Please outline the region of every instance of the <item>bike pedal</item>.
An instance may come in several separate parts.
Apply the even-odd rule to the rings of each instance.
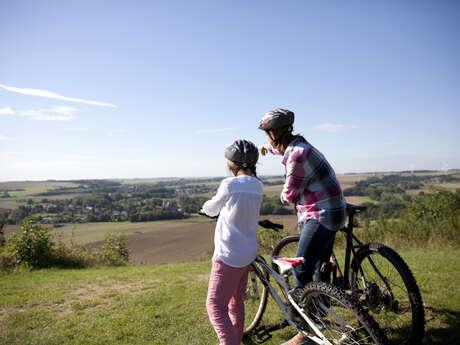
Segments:
[[[267,341],[272,338],[271,334],[270,333],[266,327],[260,327],[254,331],[255,341],[259,344],[261,344]]]

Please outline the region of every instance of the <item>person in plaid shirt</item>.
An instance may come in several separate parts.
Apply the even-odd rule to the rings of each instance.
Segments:
[[[315,270],[319,271],[320,263],[328,261],[331,254],[336,232],[344,226],[346,217],[346,203],[341,188],[334,171],[324,156],[302,136],[293,134],[294,112],[279,108],[268,111],[262,118],[259,128],[265,131],[268,142],[258,148],[263,156],[268,152],[283,156],[282,163],[285,167],[286,179],[280,197],[283,204],[294,204],[301,234],[296,256],[305,258],[304,264],[296,266],[294,270],[294,278],[299,288],[312,281]],[[309,344],[309,340],[301,332],[284,344],[295,345]]]

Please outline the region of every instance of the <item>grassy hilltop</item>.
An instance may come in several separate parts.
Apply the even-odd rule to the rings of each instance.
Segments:
[[[87,222],[55,224],[54,239],[81,246],[97,247],[107,233],[114,231],[127,235],[128,246],[131,250],[131,266],[76,269],[45,269],[30,271],[20,268],[11,272],[0,271],[0,344],[92,344],[215,345],[217,340],[204,308],[210,267],[209,259],[214,223],[204,218],[187,215],[184,219],[141,222]],[[358,218],[357,230],[359,239],[380,241],[396,248],[412,270],[420,288],[425,305],[427,324],[424,345],[445,344],[460,344],[460,288],[458,270],[460,263],[458,192],[453,194],[460,186],[460,172],[454,171],[447,173],[434,172],[389,174],[351,174],[338,176],[349,202],[368,205],[369,209]],[[133,180],[109,182],[91,181],[59,181],[0,183],[0,209],[7,210],[9,215],[22,206],[32,208],[39,205],[62,205],[64,215],[75,214],[95,200],[101,203],[101,214],[104,208],[117,206],[141,208],[147,213],[157,215],[172,206],[182,208],[181,202],[187,202],[191,210],[215,191],[219,179],[193,180],[163,179],[159,180]],[[287,232],[295,232],[296,217],[277,207],[278,195],[282,187],[281,177],[266,179],[263,210],[269,213],[265,217],[284,224]],[[295,333],[291,328],[273,333],[273,338],[264,344],[280,344]],[[276,320],[275,314],[266,313],[261,322],[270,324]],[[18,231],[19,225],[10,224],[6,228],[7,236]],[[337,246],[340,258],[341,241],[338,235]],[[39,215],[43,217],[57,216],[49,212]],[[246,340],[245,345],[255,344],[250,340]],[[272,215],[269,211],[277,211],[280,215]],[[70,209],[64,205],[78,205]]]
[[[49,269],[30,272],[19,272],[0,275],[0,344],[100,344],[215,345],[217,339],[209,323],[205,309],[205,300],[210,267],[210,261],[168,265],[86,269],[82,270],[63,270]],[[424,299],[427,318],[425,345],[439,344],[454,345],[459,344],[460,324],[460,290],[458,282],[458,268],[460,264],[460,251],[456,249],[434,250],[417,249],[400,252],[412,269],[420,287]],[[278,345],[294,333],[292,329],[287,328],[273,334],[273,338],[266,345]],[[262,322],[267,322],[269,315],[265,315]],[[245,344],[253,344],[249,339]]]

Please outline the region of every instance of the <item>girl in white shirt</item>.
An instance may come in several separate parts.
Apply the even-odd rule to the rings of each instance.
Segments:
[[[252,143],[245,140],[238,140],[224,150],[227,161],[227,166],[234,176],[224,179],[221,183],[215,196],[203,205],[202,212],[212,217],[219,215],[216,227],[214,240],[215,248],[214,252],[206,305],[209,317],[219,339],[221,345],[239,345],[242,339],[244,324],[244,298],[250,265],[257,255],[258,244],[256,238],[260,208],[263,196],[263,184],[256,176],[256,165],[258,158],[258,148]]]

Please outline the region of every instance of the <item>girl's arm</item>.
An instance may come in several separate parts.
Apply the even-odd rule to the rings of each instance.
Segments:
[[[229,195],[227,186],[223,183],[222,182],[218,189],[216,194],[212,199],[205,202],[203,206],[201,211],[207,215],[211,217],[215,217],[215,216],[219,215],[220,211],[224,205]]]

